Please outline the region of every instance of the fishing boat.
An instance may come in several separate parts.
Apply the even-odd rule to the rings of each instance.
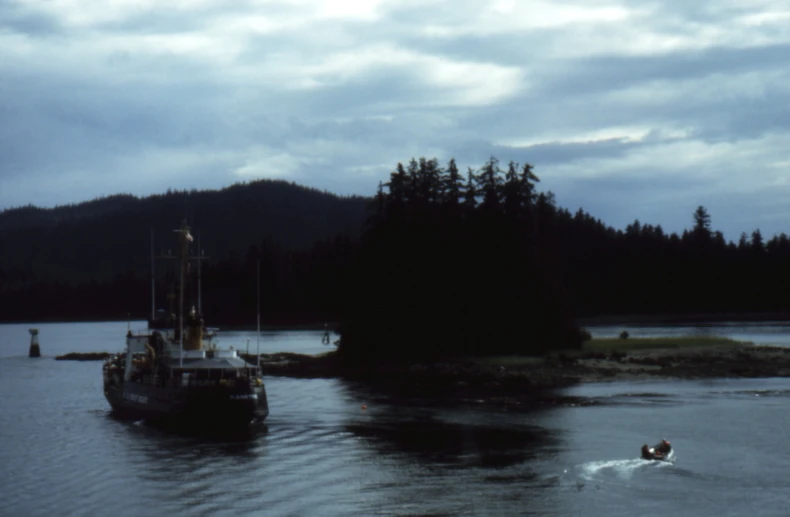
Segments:
[[[194,306],[184,316],[184,280],[190,258],[189,247],[193,240],[185,221],[177,231],[179,242],[179,305],[175,328],[163,329],[148,329],[136,333],[128,328],[125,350],[107,359],[103,367],[104,394],[116,415],[160,423],[183,424],[198,430],[205,428],[235,428],[248,425],[254,421],[263,421],[268,415],[268,403],[259,360],[252,364],[243,359],[234,348],[220,349],[216,342],[216,329],[206,329],[201,313]]]
[[[662,440],[660,443],[652,447],[650,447],[646,444],[642,446],[641,455],[642,459],[648,460],[671,461],[673,457],[673,450],[670,442],[666,440]]]

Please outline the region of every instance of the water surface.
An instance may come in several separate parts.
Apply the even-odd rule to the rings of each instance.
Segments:
[[[755,379],[591,384],[561,391],[535,407],[504,410],[481,401],[449,406],[427,398],[395,399],[358,384],[329,379],[265,378],[272,416],[243,436],[199,437],[176,434],[113,418],[101,391],[100,362],[59,362],[50,356],[71,351],[120,350],[126,324],[40,324],[42,352],[50,358],[27,359],[28,326],[0,325],[0,515],[188,515],[359,516],[472,515],[699,515],[788,515],[790,508],[787,481],[790,471],[790,450],[783,445],[789,423],[790,379]],[[328,348],[320,344],[321,332],[286,332],[268,336],[265,351],[289,350],[316,353]],[[676,448],[675,464],[638,460],[640,446],[666,437]],[[244,342],[252,332],[223,337],[223,343]]]

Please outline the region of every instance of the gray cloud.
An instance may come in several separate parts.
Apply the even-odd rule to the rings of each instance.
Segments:
[[[18,33],[25,34],[34,37],[46,37],[47,35],[60,33],[62,29],[55,16],[50,15],[29,10],[22,6],[9,2],[0,3],[0,28]]]
[[[258,177],[279,177],[343,194],[371,194],[398,162],[421,156],[457,159],[461,167],[481,165],[489,156],[534,164],[544,187],[556,193],[559,204],[574,210],[579,206],[620,228],[636,219],[677,232],[690,225],[690,213],[701,203],[711,210],[715,226],[732,239],[759,226],[766,235],[785,230],[788,161],[783,153],[790,141],[790,75],[785,65],[790,43],[780,5],[764,4],[623,1],[570,4],[500,2],[418,3],[385,0],[377,4],[211,2],[175,7],[152,2],[96,8],[78,3],[36,4],[5,2],[0,11],[0,208],[32,203],[50,206],[124,191],[142,196],[172,188],[215,188]]]

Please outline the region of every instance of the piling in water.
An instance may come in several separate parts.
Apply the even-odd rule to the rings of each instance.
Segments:
[[[31,335],[31,340],[29,350],[29,358],[36,358],[41,356],[39,343],[38,340],[38,329],[32,328],[29,331]]]

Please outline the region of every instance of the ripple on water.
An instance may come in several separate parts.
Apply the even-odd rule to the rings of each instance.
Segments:
[[[610,384],[569,389],[538,407],[501,411],[482,402],[454,407],[417,397],[399,400],[355,384],[325,379],[266,379],[272,413],[265,426],[246,436],[229,438],[185,436],[111,418],[102,394],[100,364],[0,358],[0,444],[2,515],[111,515],[117,517],[170,513],[174,515],[525,515],[631,515],[636,507],[641,515],[690,514],[708,516],[732,514],[773,515],[786,499],[787,455],[775,454],[776,440],[786,429],[785,412],[777,409],[789,392],[787,380],[757,380]],[[682,460],[674,465],[631,459],[646,436],[668,436],[682,453]]]

